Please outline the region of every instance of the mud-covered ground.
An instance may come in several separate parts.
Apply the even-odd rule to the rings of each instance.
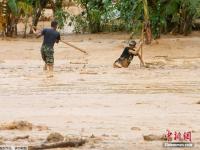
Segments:
[[[87,138],[95,137],[99,140],[87,143],[78,149],[115,150],[163,150],[163,141],[144,141],[143,136],[148,134],[161,135],[166,134],[167,128],[173,132],[178,131],[182,133],[192,131],[192,142],[196,145],[191,149],[196,150],[200,149],[200,104],[196,104],[200,101],[200,33],[195,33],[188,37],[182,37],[166,36],[148,46],[144,45],[144,59],[149,68],[140,68],[138,57],[134,59],[129,68],[125,69],[116,69],[112,67],[113,62],[119,57],[123,48],[126,44],[129,35],[120,33],[113,34],[81,35],[66,35],[63,39],[87,51],[90,55],[86,55],[62,43],[55,45],[55,70],[53,78],[48,78],[43,70],[43,63],[40,56],[40,48],[42,39],[8,39],[0,40],[0,123],[5,123],[15,121],[24,120],[34,124],[48,127],[48,130],[40,130],[36,129],[28,130],[0,130],[0,136],[4,144],[14,144],[23,145],[39,143],[45,140],[46,136],[52,132],[58,132],[65,135]],[[24,136],[29,135],[29,139],[17,140],[12,139],[17,136]]]

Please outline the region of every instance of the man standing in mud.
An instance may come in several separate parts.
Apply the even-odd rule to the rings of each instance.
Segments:
[[[55,43],[59,43],[60,39],[60,33],[56,31],[58,23],[56,22],[58,21],[52,21],[51,24],[51,28],[46,28],[41,31],[41,33],[37,34],[37,38],[42,37],[40,36],[44,36],[44,37],[41,49],[41,54],[42,58],[45,63],[44,68],[45,71],[46,69],[49,73],[49,77],[52,77],[53,75],[54,56],[54,45]],[[33,31],[36,35],[36,32],[33,28]]]
[[[132,40],[129,42],[129,46],[124,48],[124,49],[120,57],[121,58],[119,58],[114,62],[113,67],[116,68],[123,68],[121,67],[127,68],[130,64],[134,56],[138,56],[138,57],[140,60],[142,65],[145,66],[144,62],[139,52],[140,49],[142,45],[142,44],[141,42],[137,50],[135,50],[136,44],[136,42]]]

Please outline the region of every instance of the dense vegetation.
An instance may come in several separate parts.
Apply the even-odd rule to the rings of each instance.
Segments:
[[[135,33],[140,32],[142,28],[146,31],[147,42],[151,42],[151,37],[155,38],[159,38],[161,33],[176,33],[185,35],[189,34],[194,26],[193,21],[200,17],[200,0],[92,0],[68,0],[68,3],[72,3],[83,8],[82,14],[75,16],[70,15],[66,12],[64,8],[67,5],[63,5],[64,0],[0,0],[0,30],[4,31],[7,36],[17,35],[17,25],[20,21],[24,23],[24,38],[27,33],[28,22],[31,18],[32,22],[32,26],[37,26],[39,19],[42,15],[42,11],[47,7],[53,10],[54,19],[58,20],[60,29],[64,26],[66,20],[71,20],[70,24],[74,25],[75,29],[74,31],[78,33],[83,32],[89,32],[94,33],[104,31],[125,31]]]

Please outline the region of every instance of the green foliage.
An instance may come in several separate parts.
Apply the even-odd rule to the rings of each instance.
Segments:
[[[198,9],[200,5],[200,0],[171,0],[167,3],[163,3],[162,6],[162,10],[163,12],[161,14],[166,17],[167,23],[167,27],[168,31],[173,30],[173,32],[176,32],[187,35],[191,30],[192,26],[192,22],[195,17],[198,13]]]
[[[124,22],[125,30],[129,31],[133,31],[131,30],[138,28],[135,26],[138,26],[137,23],[143,20],[143,7],[142,0],[128,0],[130,1],[125,0],[121,0],[117,2],[116,7],[117,9],[120,13],[120,19]]]
[[[102,31],[102,28],[104,24],[108,22],[109,19],[108,18],[110,17],[111,13],[110,13],[113,8],[112,1],[110,0],[95,0],[91,1],[87,0],[75,0],[76,3],[81,6],[85,9],[86,16],[86,20],[88,24],[89,28],[89,31],[92,33],[94,33]],[[80,19],[79,20],[80,22]]]
[[[160,37],[161,30],[165,31],[166,29],[166,24],[167,26],[166,22],[167,23],[165,19],[165,15],[164,17],[161,13],[162,9],[161,11],[161,4],[160,0],[158,0],[155,4],[155,5],[150,7],[150,18],[152,30],[153,36],[155,39]]]
[[[88,23],[86,17],[84,16],[79,15],[77,16],[71,16],[71,21],[74,27],[74,32],[77,33],[85,33],[89,31],[88,27]]]
[[[61,29],[63,28],[68,17],[70,16],[68,12],[67,12],[62,9],[57,9],[55,13],[55,20],[58,21],[58,28]]]
[[[102,31],[101,30],[101,22],[100,24],[101,20],[101,14],[100,10],[96,9],[92,10],[91,10],[89,14],[89,21],[90,31],[93,33]]]
[[[54,14],[55,19],[59,22],[58,28],[63,28],[66,21],[70,16],[73,26],[75,27],[74,31],[77,33],[82,33],[89,32],[94,33],[104,31],[123,31],[134,32],[135,34],[140,32],[142,27],[142,22],[150,21],[152,32],[155,38],[159,38],[161,33],[165,33],[172,32],[178,33],[186,35],[191,31],[192,27],[192,23],[195,18],[200,18],[200,0],[116,0],[115,2],[112,0],[74,0],[78,6],[82,6],[84,13],[77,16],[71,16],[63,10],[62,5],[62,0],[51,1],[52,7]],[[28,19],[33,13],[33,20],[37,20],[38,15],[44,9],[46,5],[51,0],[6,0],[9,8],[8,16],[10,21],[9,23],[16,22],[10,20],[22,17],[24,23],[27,24]]]
[[[16,0],[8,0],[8,5],[11,11],[14,15],[17,15],[18,12]]]
[[[27,16],[25,15],[30,16],[32,14],[33,10],[33,9],[32,5],[27,2],[24,2],[21,1],[17,2],[18,13],[19,11],[23,16]]]

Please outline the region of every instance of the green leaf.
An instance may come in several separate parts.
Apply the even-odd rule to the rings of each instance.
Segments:
[[[17,15],[18,11],[17,7],[16,0],[8,0],[8,5],[11,11],[14,15]]]

